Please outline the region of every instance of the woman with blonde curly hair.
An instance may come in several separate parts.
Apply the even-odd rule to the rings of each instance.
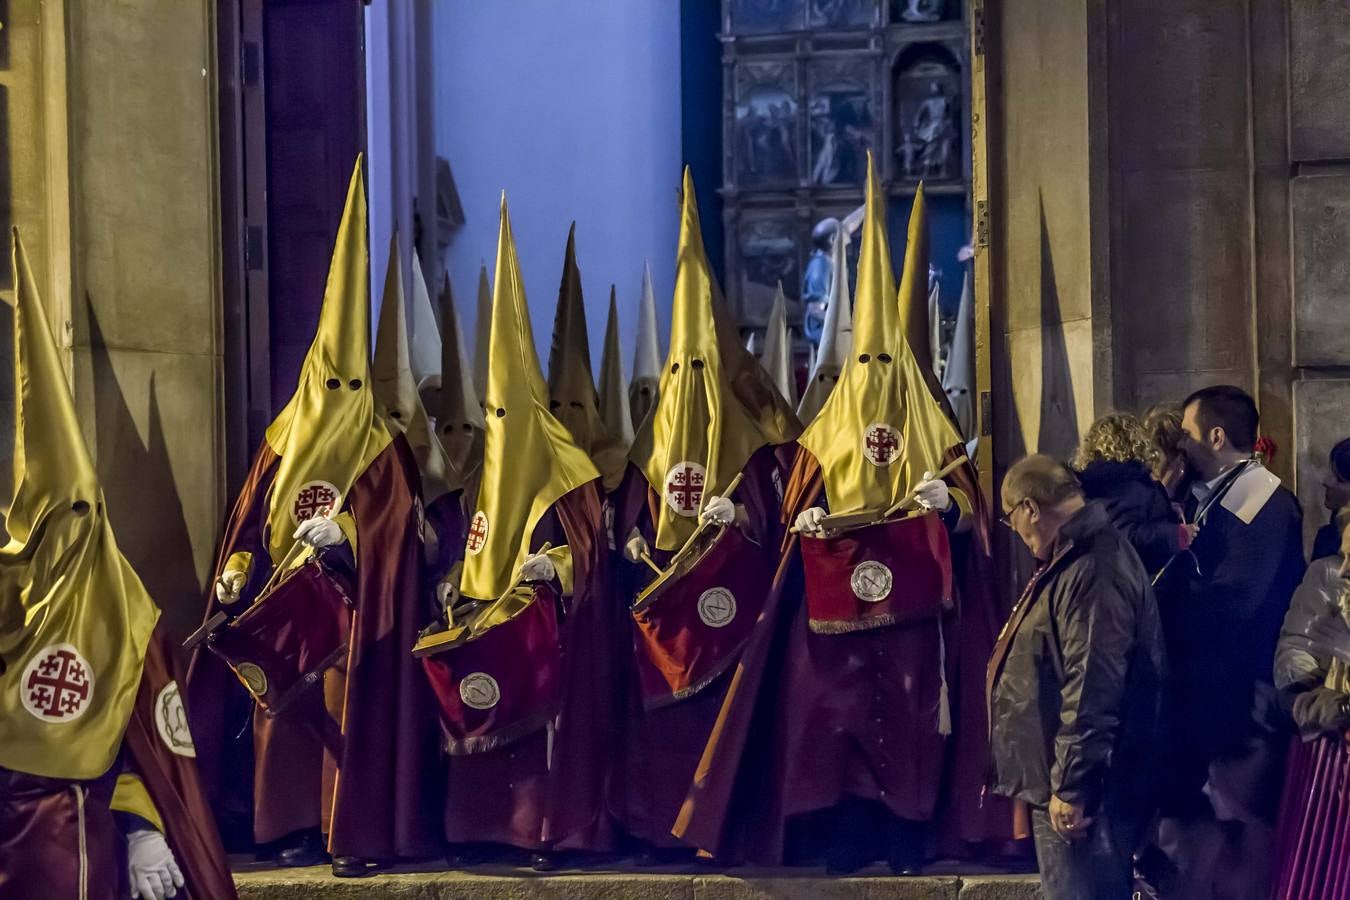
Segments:
[[[1181,498],[1187,475],[1186,457],[1180,448],[1184,435],[1181,427],[1182,411],[1177,403],[1159,403],[1150,408],[1142,418],[1142,425],[1157,454],[1151,466],[1153,476],[1165,489],[1170,499],[1178,502]]]
[[[1189,546],[1193,531],[1183,524],[1164,487],[1154,474],[1161,466],[1165,455],[1136,416],[1114,412],[1100,418],[1089,427],[1072,461],[1087,498],[1101,504],[1116,527],[1133,546],[1150,575],[1159,571],[1173,555]]]

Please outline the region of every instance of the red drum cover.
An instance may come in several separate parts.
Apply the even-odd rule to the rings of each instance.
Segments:
[[[951,554],[946,528],[937,514],[930,513],[854,529],[834,537],[819,538],[803,535],[801,541],[810,629],[820,634],[836,634],[929,620],[941,615],[952,594]]]
[[[644,707],[652,710],[695,695],[733,665],[755,625],[770,587],[771,575],[767,552],[749,541],[738,528],[728,527],[687,573],[682,575],[645,609],[633,612],[637,664]]]
[[[560,701],[561,647],[557,614],[558,594],[547,582],[534,585],[534,595],[524,610],[471,640],[421,658],[438,703],[448,754],[466,755],[495,749],[542,728],[556,715]]]
[[[277,716],[307,688],[319,682],[326,670],[346,658],[352,602],[349,588],[315,556],[284,575],[270,592],[253,603],[251,607],[206,638],[207,646],[228,664],[269,716]]]

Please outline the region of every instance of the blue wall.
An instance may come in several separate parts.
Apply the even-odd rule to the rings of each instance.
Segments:
[[[451,163],[467,222],[455,235],[446,259],[463,323],[472,334],[479,261],[494,269],[500,192],[506,190],[540,354],[546,357],[569,222],[577,220],[577,247],[586,298],[593,356],[598,366],[611,281],[617,284],[626,364],[630,366],[643,262],[650,262],[663,329],[667,329],[678,232],[677,198],[681,175],[680,4],[673,2],[633,2],[629,0],[573,0],[565,4],[543,0],[439,0],[435,5],[437,151]]]

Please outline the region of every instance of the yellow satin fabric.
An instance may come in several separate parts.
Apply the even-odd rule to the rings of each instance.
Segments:
[[[947,451],[961,442],[953,426],[934,401],[903,333],[885,226],[886,202],[869,157],[866,208],[853,314],[853,346],[836,386],[798,441],[819,460],[831,513],[884,511],[903,499],[919,482],[926,471],[937,472]],[[863,452],[868,428],[879,423],[897,429],[901,438],[898,457],[887,466],[874,465]],[[913,215],[922,215],[923,205],[917,201]]]
[[[108,519],[103,494],[77,420],[58,350],[36,290],[36,285],[16,228],[13,235],[16,307],[14,321],[15,400],[14,497],[6,524],[11,539],[0,551],[0,657],[7,669],[0,677],[0,767],[46,777],[87,780],[99,776],[112,765],[134,706],[147,645],[160,613],[132,568],[120,552]],[[32,697],[24,669],[61,644],[69,645],[87,662],[91,684],[82,714],[67,721],[49,721],[30,713],[23,700]]]
[[[339,494],[339,509],[355,481],[394,438],[375,400],[369,356],[370,326],[367,231],[367,209],[361,160],[359,156],[352,176],[332,259],[316,335],[305,359],[294,395],[267,430],[264,438],[280,459],[269,499],[267,547],[274,562],[280,562],[291,548],[296,524],[292,511],[298,492],[310,482],[321,481],[334,485]]]

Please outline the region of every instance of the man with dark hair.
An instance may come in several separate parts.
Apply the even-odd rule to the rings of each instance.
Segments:
[[[1160,620],[1148,578],[1134,550],[1096,503],[1086,502],[1074,474],[1056,460],[1039,454],[1020,461],[1007,473],[1002,488],[1003,521],[1018,534],[1040,564],[999,636],[987,672],[996,791],[1029,803],[1044,896],[1051,898],[1128,898],[1132,889],[1131,855],[1152,813],[1151,773],[1160,715],[1163,644]]]
[[[1155,877],[1164,893],[1186,898],[1211,897],[1218,881],[1231,882],[1235,897],[1265,897],[1273,826],[1278,802],[1284,725],[1272,679],[1273,656],[1283,617],[1304,570],[1300,509],[1294,496],[1253,455],[1259,420],[1254,400],[1239,387],[1215,386],[1192,393],[1183,406],[1181,448],[1195,482],[1184,504],[1186,521],[1199,527],[1189,550],[1175,556],[1155,584],[1171,662],[1169,750],[1173,753],[1164,794],[1159,842],[1175,869]]]

